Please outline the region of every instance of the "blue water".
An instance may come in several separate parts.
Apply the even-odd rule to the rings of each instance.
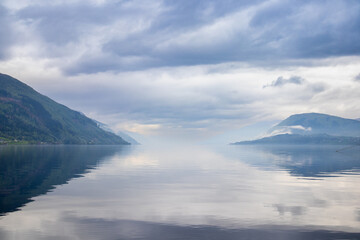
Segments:
[[[165,145],[155,146],[0,146],[0,239],[155,239],[360,239],[360,149],[356,147],[342,149],[342,146],[215,146],[193,145]]]

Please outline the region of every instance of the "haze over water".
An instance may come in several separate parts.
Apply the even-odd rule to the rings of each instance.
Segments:
[[[360,162],[359,146],[338,151],[342,147],[336,146],[232,146],[175,145],[155,146],[0,146],[1,172],[0,239],[187,239],[360,239]]]

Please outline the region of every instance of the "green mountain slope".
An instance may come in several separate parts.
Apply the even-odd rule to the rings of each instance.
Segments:
[[[45,96],[37,92],[32,88],[16,79],[4,74],[0,74],[0,139],[1,143],[18,141],[28,143],[40,143],[79,144],[129,144],[120,137],[112,133],[107,132],[98,127],[96,123],[82,114],[56,102]]]

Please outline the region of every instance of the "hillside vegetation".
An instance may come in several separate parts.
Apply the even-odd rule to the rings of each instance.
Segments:
[[[120,137],[112,133],[105,131],[97,126],[95,122],[82,114],[56,102],[45,96],[39,93],[27,85],[12,77],[4,74],[0,74],[0,143],[41,143],[64,144],[129,144]]]

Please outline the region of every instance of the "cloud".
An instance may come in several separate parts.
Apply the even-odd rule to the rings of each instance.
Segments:
[[[14,45],[16,41],[15,32],[12,25],[13,25],[13,21],[12,17],[7,9],[0,4],[0,56],[0,60],[2,60],[6,59],[10,57],[10,47]]]
[[[33,27],[40,35],[46,44],[65,45],[71,42],[79,42],[93,34],[100,28],[105,28],[110,25],[115,26],[115,31],[122,31],[125,23],[127,27],[133,27],[130,21],[140,22],[144,20],[151,12],[147,14],[156,4],[149,7],[140,4],[144,1],[120,1],[118,2],[109,2],[97,5],[87,2],[82,2],[63,4],[52,4],[45,3],[41,5],[31,5],[24,8],[17,12],[17,15],[20,19],[27,20],[26,24]],[[111,38],[111,33],[107,33]],[[110,28],[105,30],[112,31]]]
[[[296,125],[292,126],[280,126],[275,128],[271,128],[269,132],[265,135],[262,137],[268,137],[283,134],[293,134],[310,132],[312,131],[311,127],[309,127],[307,128],[301,125]]]
[[[293,84],[300,85],[304,83],[305,81],[304,79],[298,76],[293,76],[287,79],[280,76],[270,84],[262,86],[264,87],[262,88],[271,87],[281,87],[288,84]]]
[[[360,73],[354,77],[354,81],[356,81],[360,82]]]
[[[318,82],[320,83],[311,83],[307,85],[307,87],[309,92],[315,94],[313,95],[326,91],[328,89],[328,85],[322,82]]]
[[[99,3],[80,1],[65,4],[61,2],[50,3],[45,1],[24,7],[15,11],[18,20],[26,26],[27,31],[32,31],[35,37],[28,41],[42,41],[41,48],[44,55],[57,61],[58,66],[65,74],[72,75],[112,71],[117,72],[143,70],[150,68],[186,66],[235,62],[251,63],[260,66],[271,64],[275,66],[281,63],[295,64],[292,60],[335,57],[340,56],[352,56],[360,54],[360,1],[327,1],[320,3],[309,1],[235,1],[231,0],[221,1],[166,1],[155,1],[137,0],[135,1],[106,1]],[[56,48],[69,48],[66,57],[54,54]]]

